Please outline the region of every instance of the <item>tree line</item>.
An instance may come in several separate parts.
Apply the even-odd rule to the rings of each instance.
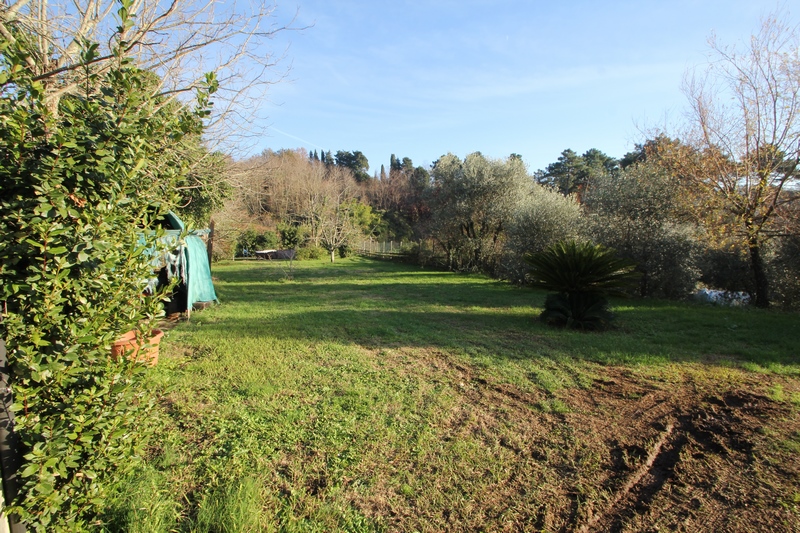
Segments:
[[[780,206],[762,225],[760,274],[755,268],[746,225],[735,203],[725,203],[723,183],[707,173],[719,155],[662,134],[642,143],[618,159],[592,148],[580,156],[569,148],[544,169],[530,173],[519,154],[500,159],[489,158],[478,152],[460,158],[448,153],[433,163],[428,171],[392,154],[390,172],[359,181],[345,165],[326,165],[301,149],[266,153],[235,165],[240,191],[238,212],[231,220],[259,220],[263,227],[300,232],[307,247],[321,246],[331,254],[366,237],[419,243],[411,252],[420,261],[458,271],[478,271],[524,284],[527,270],[523,255],[540,251],[555,243],[571,239],[587,240],[613,248],[622,257],[634,261],[641,276],[636,293],[644,297],[685,298],[700,284],[713,289],[749,292],[758,303],[760,275],[767,277],[767,300],[789,306],[797,304],[800,288],[797,278],[800,246],[796,188],[773,189],[765,196]],[[340,227],[338,239],[323,238],[323,228]]]
[[[410,158],[391,155],[388,174],[383,166],[370,177],[368,160],[360,151],[320,155],[302,150],[269,152],[233,166],[240,179],[241,217],[257,217],[266,226],[282,224],[303,228],[311,245],[323,245],[331,253],[362,236],[429,243],[419,260],[433,261],[453,270],[475,270],[523,283],[527,267],[521,257],[563,239],[582,239],[613,247],[621,255],[636,262],[641,275],[640,296],[686,297],[699,283],[715,289],[748,292],[757,306],[796,305],[800,301],[798,195],[798,165],[800,158],[800,65],[797,30],[771,16],[747,44],[729,47],[710,40],[713,63],[688,77],[684,89],[690,102],[690,119],[673,133],[658,131],[618,159],[593,148],[580,155],[567,148],[551,165],[530,173],[519,154],[493,160],[477,152],[462,158],[446,153],[428,168],[415,167]],[[314,210],[323,204],[344,215],[351,229],[340,239],[321,241],[318,234],[324,217]],[[306,194],[305,206],[286,210],[286,191],[309,187],[316,178],[319,192],[337,183],[343,203],[329,193],[322,203]],[[368,214],[369,222],[355,223],[354,206]],[[318,162],[328,170],[315,170]]]

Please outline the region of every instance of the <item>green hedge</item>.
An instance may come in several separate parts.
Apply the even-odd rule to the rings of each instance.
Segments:
[[[109,359],[109,346],[119,334],[136,326],[146,331],[162,311],[158,295],[144,295],[146,280],[152,276],[151,254],[159,234],[148,229],[170,206],[174,196],[171,186],[187,169],[173,148],[188,134],[199,134],[207,100],[202,93],[198,109],[163,104],[150,94],[154,75],[137,70],[121,56],[114,67],[99,75],[87,67],[80,71],[83,80],[79,94],[63,95],[56,105],[46,86],[35,80],[26,67],[24,38],[16,42],[2,41],[0,79],[0,244],[0,299],[5,305],[0,335],[7,342],[17,427],[23,457],[20,494],[7,511],[17,514],[34,531],[78,531],[95,529],[110,489],[132,467],[147,434],[146,413],[152,399],[138,386],[144,365]],[[97,46],[87,45],[80,62],[90,66],[97,57]],[[120,9],[123,26],[127,14]]]

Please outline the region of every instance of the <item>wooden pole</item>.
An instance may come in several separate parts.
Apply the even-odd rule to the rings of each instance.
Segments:
[[[211,268],[213,252],[213,244],[215,223],[212,218],[209,223],[209,232],[207,242],[207,253],[208,255],[209,271]]]

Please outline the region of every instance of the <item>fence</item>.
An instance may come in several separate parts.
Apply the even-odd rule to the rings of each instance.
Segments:
[[[357,248],[358,252],[367,255],[375,254],[376,255],[399,254],[404,247],[408,248],[409,243],[405,241],[384,241],[367,240],[360,242]]]

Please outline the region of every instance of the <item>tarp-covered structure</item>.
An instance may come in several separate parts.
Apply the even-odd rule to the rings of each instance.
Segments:
[[[187,232],[184,222],[173,212],[169,212],[160,223],[166,234],[162,239],[170,250],[154,260],[154,265],[159,269],[158,284],[166,284],[176,277],[180,279],[167,310],[169,314],[176,312],[190,311],[194,308],[218,301],[213,285],[206,245],[201,237],[208,234],[208,230],[194,230]]]

